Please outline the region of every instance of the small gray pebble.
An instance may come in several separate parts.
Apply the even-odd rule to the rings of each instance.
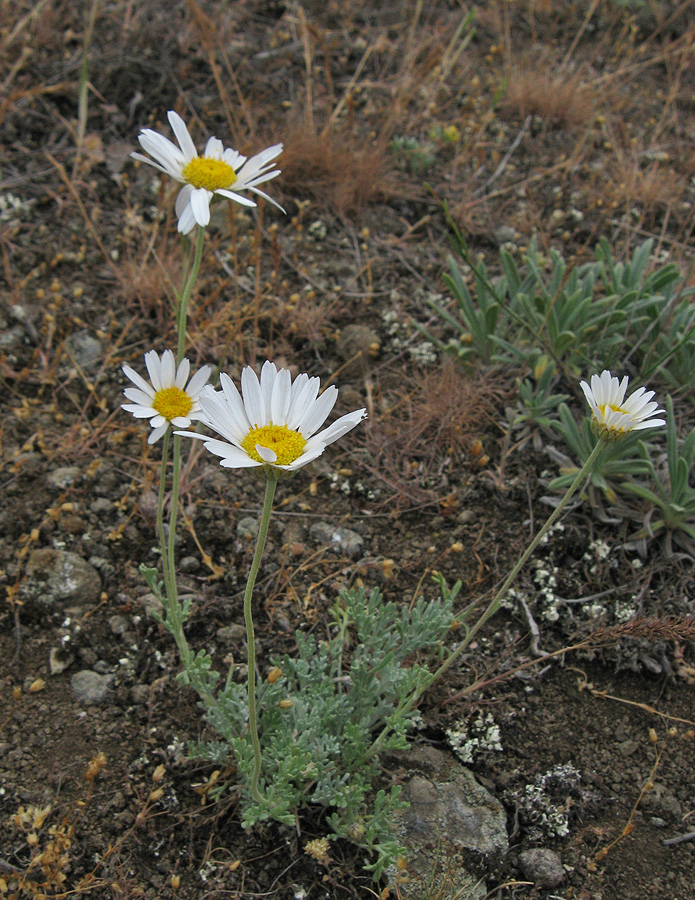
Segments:
[[[85,330],[81,330],[69,336],[66,343],[67,348],[75,364],[80,368],[93,368],[100,362],[103,355],[101,341],[91,335]]]
[[[68,668],[74,660],[74,655],[68,652],[63,646],[51,648],[49,655],[49,668],[51,675],[56,675],[60,674]]]
[[[129,624],[126,618],[121,615],[114,615],[109,618],[109,624],[111,632],[116,635],[121,635],[128,630]]]
[[[65,467],[61,467],[50,472],[47,476],[47,481],[50,486],[58,490],[63,490],[73,485],[80,475],[80,470],[78,467],[69,466]]]
[[[259,523],[255,517],[248,516],[240,519],[236,526],[236,532],[238,537],[245,540],[250,540],[255,539],[258,533]]]
[[[554,851],[542,848],[534,848],[521,853],[519,859],[524,876],[534,882],[536,886],[542,889],[553,889],[559,886],[565,877],[565,871],[560,858]]]
[[[316,544],[328,544],[337,554],[344,554],[353,559],[359,558],[362,554],[364,543],[363,538],[354,531],[346,528],[334,526],[324,522],[318,522],[310,527],[310,537]]]
[[[198,558],[194,556],[187,556],[182,558],[179,564],[179,567],[182,572],[193,573],[197,571],[200,567],[200,562]]]
[[[149,685],[141,684],[136,684],[130,690],[130,695],[132,702],[136,705],[142,705],[148,702],[149,699],[150,689]]]
[[[515,228],[510,226],[503,225],[495,229],[494,234],[495,239],[498,244],[502,244],[514,241],[517,236],[517,232]]]
[[[223,626],[217,629],[216,634],[217,639],[224,642],[236,642],[246,639],[246,630],[245,626],[237,623],[227,626]]]
[[[78,650],[78,655],[82,663],[88,666],[92,666],[96,663],[97,659],[97,655],[91,647],[83,647]]]
[[[622,756],[627,757],[633,754],[639,747],[639,742],[632,740],[626,740],[621,742],[618,746],[618,751]]]
[[[92,670],[83,670],[73,675],[70,682],[72,691],[77,701],[86,705],[99,704],[105,700],[114,680],[112,675],[101,675]]]
[[[151,615],[155,613],[163,617],[164,611],[163,604],[155,594],[148,592],[141,597],[140,601],[143,605],[147,614]]]
[[[27,565],[27,578],[24,584],[24,589],[27,595],[47,605],[55,604],[59,602],[70,603],[77,601],[83,603],[92,603],[98,599],[101,589],[101,577],[96,569],[75,553],[49,548],[41,548],[32,552]]]
[[[149,491],[145,491],[140,497],[138,504],[139,509],[143,516],[148,519],[154,519],[157,513],[158,501],[158,496],[155,492]]]

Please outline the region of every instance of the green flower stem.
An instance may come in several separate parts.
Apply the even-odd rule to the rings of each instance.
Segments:
[[[165,540],[163,521],[163,505],[166,470],[171,429],[169,427],[164,437],[162,471],[160,480],[157,525],[162,553],[162,562],[167,602],[167,622],[178,648],[184,669],[188,671],[193,658],[183,628],[184,612],[179,600],[176,576],[175,549],[175,539],[179,497],[181,455],[180,448],[180,437],[174,434],[171,499],[170,503],[168,540]],[[195,248],[193,264],[189,272],[184,266],[183,287],[177,298],[176,318],[177,340],[177,366],[183,357],[185,346],[187,307],[201,264],[205,230],[199,226]],[[207,698],[209,692],[203,688],[201,693]]]
[[[183,630],[183,609],[179,600],[176,574],[175,553],[175,540],[178,509],[181,454],[180,444],[181,439],[178,435],[174,435],[171,498],[170,503],[168,539],[165,565],[167,572],[166,582],[172,633],[176,641],[184,667],[187,671],[192,659],[192,655]]]
[[[262,764],[260,742],[258,734],[255,690],[255,639],[251,604],[254,587],[266,541],[277,480],[274,474],[268,470],[263,509],[259,526],[256,547],[247,582],[244,598],[244,614],[247,632],[248,660],[248,700],[249,726],[254,754],[254,767],[251,779],[250,788],[254,801],[263,805],[268,804],[259,792],[258,783]]]
[[[590,475],[593,465],[603,446],[604,441],[598,440],[586,461],[563,497],[512,569],[486,609],[475,623],[468,631],[459,645],[436,670],[426,685],[416,689],[400,711],[400,716],[408,713],[426,690],[445,673],[460,656],[483,626],[498,610],[503,599],[521,570],[540,542],[557,520],[571,498],[587,476]],[[377,737],[369,751],[369,755],[375,754],[391,730],[391,726],[387,725]]]
[[[167,471],[167,464],[169,452],[170,435],[171,431],[168,427],[163,437],[162,456],[158,494],[158,500],[156,518],[156,531],[159,542],[165,586],[165,594],[169,597],[170,591],[168,580],[167,549],[166,538],[164,528],[164,502]]]
[[[178,298],[178,303],[176,313],[176,323],[178,340],[177,349],[177,365],[182,360],[184,353],[188,302],[201,265],[205,233],[205,228],[197,227],[197,237],[192,268],[184,282],[183,288]]]

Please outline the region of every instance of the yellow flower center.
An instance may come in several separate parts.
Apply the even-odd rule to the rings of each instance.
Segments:
[[[157,391],[152,403],[152,407],[161,415],[169,421],[177,417],[186,417],[192,408],[193,402],[187,393],[178,387],[173,386]]]
[[[255,449],[257,444],[273,451],[277,455],[276,465],[288,465],[300,457],[303,452],[307,442],[300,432],[292,430],[284,425],[271,425],[262,426],[251,429],[242,443],[243,448],[255,462],[265,463]]]
[[[600,411],[602,416],[605,416],[606,412],[606,408],[607,408],[614,412],[622,413],[623,411],[622,407],[618,405],[610,404],[605,404],[598,407]]]
[[[220,189],[229,189],[237,180],[237,176],[232,166],[221,160],[202,157],[195,157],[185,166],[182,173],[185,180],[196,188],[203,188],[209,191],[214,191]]]

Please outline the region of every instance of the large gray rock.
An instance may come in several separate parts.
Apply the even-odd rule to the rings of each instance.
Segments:
[[[36,549],[31,555],[26,570],[27,578],[24,585],[24,592],[26,596],[49,605],[60,602],[67,603],[90,604],[98,600],[101,590],[101,579],[99,573],[93,566],[76,554],[50,548]]]
[[[472,851],[486,858],[499,859],[508,849],[505,809],[499,801],[477,781],[471,772],[455,761],[451,754],[429,747],[418,747],[399,757],[412,775],[403,785],[403,797],[411,806],[397,815],[397,833],[408,852],[408,882],[399,887],[404,900],[419,900],[434,878],[439,879],[442,900],[462,896],[477,900],[486,896],[486,889],[462,864],[461,855]]]

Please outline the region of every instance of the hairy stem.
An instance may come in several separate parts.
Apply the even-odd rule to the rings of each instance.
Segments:
[[[205,231],[203,227],[198,227],[193,264],[191,269],[184,281],[184,285],[178,298],[176,314],[176,322],[178,342],[177,347],[177,365],[181,360],[184,353],[188,302],[201,265]]]
[[[254,766],[250,786],[251,793],[255,802],[267,805],[267,801],[261,795],[258,786],[262,763],[257,721],[255,674],[255,640],[252,611],[252,596],[266,541],[277,480],[273,473],[268,472],[264,502],[254,555],[247,582],[244,598],[244,614],[247,633],[248,661],[248,698],[249,726],[254,754]]]

